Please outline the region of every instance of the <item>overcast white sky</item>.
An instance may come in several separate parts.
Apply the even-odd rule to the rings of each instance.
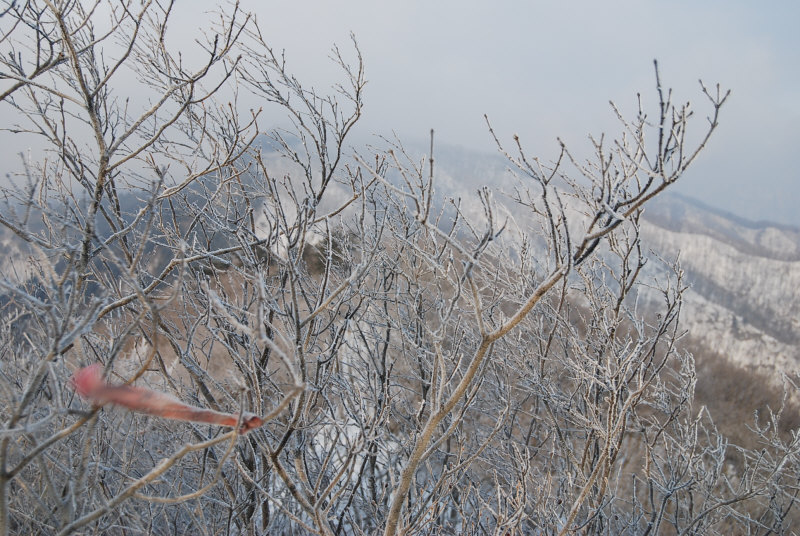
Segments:
[[[800,225],[800,212],[794,208],[800,198],[800,175],[794,161],[800,142],[800,2],[736,0],[611,0],[529,1],[411,0],[388,2],[373,0],[304,2],[243,0],[243,8],[256,12],[260,25],[276,48],[284,50],[300,76],[324,87],[334,76],[325,58],[332,43],[347,45],[349,32],[355,32],[366,61],[368,83],[362,132],[398,133],[405,139],[425,139],[430,128],[436,129],[438,141],[478,150],[493,151],[482,117],[487,112],[501,136],[519,133],[529,150],[546,158],[555,155],[557,135],[576,146],[585,143],[587,133],[616,132],[608,99],[629,106],[638,90],[652,97],[654,57],[660,61],[663,80],[674,88],[680,97],[702,104],[697,78],[729,87],[733,93],[711,147],[679,188],[707,203],[753,219],[768,219]]]
[[[275,49],[285,49],[288,64],[300,79],[322,89],[339,80],[337,71],[327,57],[334,42],[347,52],[351,30],[356,35],[366,63],[367,80],[365,113],[358,134],[363,141],[370,132],[389,135],[394,131],[405,141],[424,141],[432,127],[437,133],[437,142],[488,152],[495,151],[482,116],[488,113],[498,134],[507,142],[517,132],[530,153],[548,159],[557,155],[556,136],[563,139],[577,152],[589,149],[587,134],[616,134],[619,129],[607,101],[632,109],[637,91],[654,98],[653,58],[659,59],[663,81],[675,89],[678,100],[692,99],[698,112],[706,111],[697,79],[731,88],[732,96],[723,112],[720,127],[704,155],[677,186],[680,191],[744,217],[800,225],[800,173],[794,157],[800,150],[800,0],[568,0],[554,1],[397,0],[390,2],[375,0],[241,0],[242,9],[256,13],[263,32]],[[179,1],[179,14],[170,27],[182,49],[208,20],[216,0]]]

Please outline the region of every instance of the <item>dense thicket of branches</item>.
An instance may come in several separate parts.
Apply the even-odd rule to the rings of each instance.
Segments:
[[[408,154],[398,142],[372,152],[346,152],[346,137],[361,115],[365,73],[358,47],[332,52],[343,79],[327,94],[303,86],[263,39],[256,21],[233,6],[222,8],[194,56],[177,54],[167,29],[176,8],[171,2],[21,0],[4,4],[0,28],[0,95],[5,135],[26,136],[35,149],[9,168],[0,219],[15,255],[3,265],[0,356],[0,534],[136,533],[251,534],[545,534],[769,533],[790,531],[798,474],[797,438],[780,434],[779,414],[753,423],[757,448],[738,447],[718,433],[708,412],[693,405],[695,375],[693,357],[677,350],[683,284],[679,268],[664,265],[660,287],[641,275],[647,258],[637,225],[644,204],[677,180],[707,143],[727,93],[702,87],[708,106],[687,143],[692,112],[657,81],[654,98],[630,120],[618,112],[623,133],[616,141],[596,140],[594,159],[579,163],[565,147],[554,163],[529,157],[517,139],[506,154],[515,184],[505,197],[487,187],[467,201],[437,193],[433,149],[425,159]],[[91,408],[66,383],[75,369],[97,362],[111,379],[166,391],[195,406],[268,416],[265,425],[245,435],[217,427],[157,419],[108,407]],[[264,130],[259,114],[244,107],[245,100],[285,111],[290,129]]]

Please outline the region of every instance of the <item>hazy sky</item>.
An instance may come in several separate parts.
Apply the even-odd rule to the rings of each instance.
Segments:
[[[405,141],[423,141],[433,127],[439,142],[489,153],[495,151],[482,116],[488,113],[498,134],[508,143],[517,132],[530,153],[549,160],[558,154],[557,136],[565,140],[576,153],[589,151],[588,134],[615,134],[620,130],[607,101],[614,100],[624,109],[633,110],[638,90],[654,105],[653,58],[658,58],[664,83],[675,89],[677,101],[692,100],[699,115],[698,130],[707,111],[697,78],[732,89],[732,95],[722,114],[720,127],[707,150],[677,188],[709,204],[746,217],[800,225],[800,172],[793,159],[800,146],[800,1],[708,0],[563,0],[559,1],[381,0],[309,0],[299,1],[241,0],[243,10],[255,12],[264,35],[276,50],[285,49],[288,65],[301,79],[325,90],[340,78],[328,57],[332,43],[349,52],[349,33],[355,33],[366,63],[367,80],[364,116],[357,133],[363,141],[369,133],[397,134]],[[213,0],[182,1],[169,29],[187,54],[193,37],[217,3]]]
[[[608,100],[631,107],[637,90],[652,98],[654,57],[660,61],[663,81],[675,89],[680,100],[691,99],[703,111],[698,79],[731,88],[733,93],[711,146],[679,188],[705,202],[751,218],[799,224],[800,174],[792,161],[800,143],[800,30],[800,3],[794,0],[757,2],[750,0],[646,0],[494,1],[306,1],[302,2],[243,0],[243,8],[256,12],[263,30],[277,49],[283,48],[300,77],[325,87],[336,73],[325,59],[332,42],[346,47],[350,30],[356,34],[366,62],[368,83],[362,132],[397,133],[405,139],[425,139],[430,128],[436,129],[438,141],[478,150],[493,151],[482,115],[488,113],[498,133],[508,139],[517,132],[531,152],[549,158],[557,154],[556,136],[576,147],[587,147],[586,134],[617,131]]]

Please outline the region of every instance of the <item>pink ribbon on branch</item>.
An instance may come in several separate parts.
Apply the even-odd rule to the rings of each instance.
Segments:
[[[112,404],[150,415],[171,419],[211,424],[234,428],[239,425],[239,433],[243,434],[262,425],[264,421],[260,416],[244,412],[241,417],[237,414],[225,413],[189,405],[168,394],[141,387],[122,384],[116,385],[107,383],[102,376],[102,365],[97,363],[76,371],[71,380],[71,385],[80,396],[98,407],[107,404]]]

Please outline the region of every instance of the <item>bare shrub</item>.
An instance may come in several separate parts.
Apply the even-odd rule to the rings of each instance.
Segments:
[[[658,288],[659,314],[636,305],[646,258],[639,236],[639,215],[647,202],[679,179],[714,132],[727,92],[701,87],[711,111],[693,146],[685,140],[693,113],[657,81],[653,116],[642,103],[631,121],[618,112],[624,134],[615,141],[594,140],[595,158],[578,162],[565,147],[552,164],[531,157],[515,137],[511,151],[495,138],[516,177],[515,188],[503,198],[487,186],[470,201],[437,194],[433,144],[427,157],[412,156],[396,141],[370,153],[345,151],[347,136],[362,114],[365,74],[358,46],[331,52],[343,78],[329,93],[306,87],[290,73],[284,55],[269,48],[255,20],[233,6],[218,13],[196,62],[172,49],[168,25],[177,7],[171,2],[61,2],[29,0],[6,5],[2,29],[2,106],[15,120],[5,131],[40,141],[5,187],[0,223],[15,236],[16,271],[3,273],[0,463],[0,533],[60,534],[75,532],[338,534],[676,533],[786,530],[796,487],[797,441],[770,418],[755,423],[756,446],[734,445],[694,403],[694,358],[678,349],[682,283],[679,266],[668,267]],[[267,422],[247,434],[83,404],[65,384],[75,370],[97,361],[114,384],[134,382],[171,393],[188,404],[234,414],[251,411]],[[243,110],[244,95],[285,114],[292,128],[261,131],[259,112]]]

